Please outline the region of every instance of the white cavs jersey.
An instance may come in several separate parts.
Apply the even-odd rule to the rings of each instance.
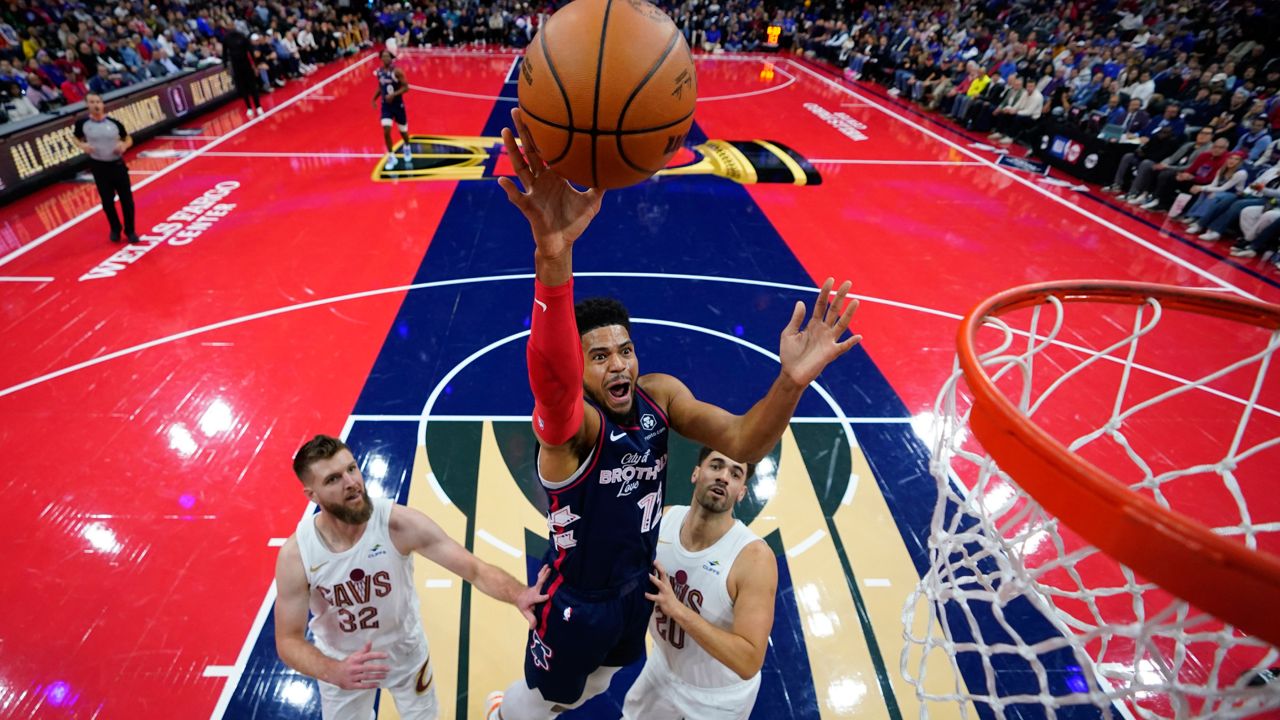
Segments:
[[[331,552],[315,528],[316,514],[304,518],[297,528],[296,537],[311,593],[309,604],[313,616],[309,624],[318,649],[330,657],[340,659],[363,649],[366,643],[372,642],[372,650],[389,654],[385,663],[392,669],[383,683],[384,687],[398,684],[407,674],[419,672],[428,656],[413,577],[412,556],[400,554],[391,541],[389,527],[393,501],[383,498],[371,499],[374,511],[361,537],[352,548],[340,553]]]
[[[731,569],[742,549],[759,538],[740,521],[736,521],[731,529],[712,546],[697,552],[689,552],[680,543],[680,529],[689,510],[689,506],[672,506],[661,520],[657,558],[667,572],[673,590],[680,601],[720,629],[732,631],[734,606],[728,594],[727,580]],[[649,625],[654,647],[649,661],[657,670],[671,673],[681,686],[678,696],[701,701],[738,714],[750,711],[760,684],[760,673],[745,680],[709,654],[678,625],[656,609]],[[709,717],[707,709],[684,708],[691,717]]]

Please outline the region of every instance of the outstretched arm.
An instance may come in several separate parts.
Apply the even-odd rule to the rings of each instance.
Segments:
[[[278,556],[276,571],[275,631],[277,652],[283,662],[298,672],[348,690],[376,688],[386,676],[390,667],[375,663],[387,657],[385,653],[371,651],[371,644],[367,644],[363,650],[340,661],[327,656],[306,640],[305,635],[310,590],[306,577],[296,539],[292,536],[282,548]]]
[[[802,330],[805,311],[804,303],[798,301],[780,340],[780,373],[764,397],[741,416],[732,414],[714,405],[698,400],[686,386],[674,377],[662,375],[646,375],[646,389],[665,400],[673,428],[682,435],[744,462],[757,462],[771,451],[785,430],[805,389],[829,363],[845,353],[861,340],[860,334],[841,340],[858,305],[856,299],[844,304],[850,285],[847,281],[840,286],[834,302],[828,302],[834,279],[828,278],[820,290],[810,319]]]
[[[498,179],[511,202],[523,213],[530,225],[536,247],[534,256],[536,273],[530,340],[527,349],[530,386],[535,398],[534,431],[546,451],[544,476],[555,481],[571,475],[579,460],[578,451],[597,430],[598,417],[585,413],[582,387],[583,359],[580,338],[574,317],[572,275],[572,247],[600,208],[603,190],[577,191],[542,160],[517,109],[512,111],[512,119],[523,140],[523,151],[509,128],[502,131],[505,147],[523,191],[509,178]]]
[[[481,560],[446,534],[440,526],[420,511],[397,504],[392,510],[390,529],[392,541],[401,553],[416,552],[469,582],[482,592],[501,601],[515,605],[533,628],[537,624],[531,608],[549,597],[540,591],[549,571],[544,565],[533,587],[528,587],[505,571]]]

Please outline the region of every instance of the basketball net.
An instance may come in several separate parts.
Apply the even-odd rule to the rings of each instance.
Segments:
[[[1280,377],[1268,379],[1268,369],[1280,342],[1280,307],[1178,288],[1080,281],[1019,288],[986,301],[966,317],[954,371],[936,399],[932,469],[938,492],[922,579],[904,607],[903,675],[916,689],[925,718],[931,703],[958,703],[965,718],[979,705],[984,717],[1063,717],[1083,710],[1123,718],[1241,718],[1280,708],[1280,681],[1269,682],[1280,661],[1280,630],[1280,460]]]

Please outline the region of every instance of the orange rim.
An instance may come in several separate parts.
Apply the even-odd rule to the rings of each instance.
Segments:
[[[1091,544],[1174,595],[1250,634],[1280,647],[1280,559],[1217,535],[1203,524],[1133,492],[1104,471],[1075,454],[1035,424],[997,389],[980,363],[975,348],[975,336],[986,318],[1043,303],[1050,295],[1064,302],[1095,301],[1136,305],[1155,297],[1165,308],[1195,312],[1275,330],[1280,328],[1280,306],[1230,297],[1224,294],[1155,284],[1096,281],[1064,281],[1023,286],[1000,293],[979,304],[963,319],[958,336],[958,360],[974,398],[969,423],[974,435],[1000,467],[1047,510]]]

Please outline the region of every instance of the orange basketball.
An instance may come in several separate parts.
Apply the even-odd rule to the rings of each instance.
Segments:
[[[662,169],[682,144],[692,123],[696,97],[696,79],[691,52],[675,24],[662,10],[643,0],[575,0],[555,13],[539,30],[524,54],[518,92],[520,109],[532,139],[543,159],[565,178],[578,185],[601,188],[617,188],[640,182]]]

